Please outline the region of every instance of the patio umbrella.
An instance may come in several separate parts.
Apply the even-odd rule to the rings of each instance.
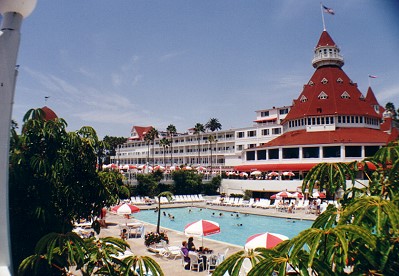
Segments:
[[[241,177],[246,177],[249,175],[245,172],[242,172],[238,175]]]
[[[303,194],[299,192],[296,192],[292,194],[292,197],[299,198],[303,198],[304,197]]]
[[[279,173],[274,171],[273,171],[269,173],[268,172],[268,176],[279,176]]]
[[[249,174],[253,176],[258,176],[262,174],[262,172],[257,170],[252,172]]]
[[[286,176],[292,177],[296,175],[292,172],[290,171],[286,171],[288,172],[283,172],[283,175]]]
[[[245,250],[259,248],[257,247],[268,248],[272,248],[281,242],[285,240],[288,240],[289,238],[283,235],[279,234],[266,232],[267,233],[261,233],[250,236],[246,241],[245,246],[244,245]]]
[[[154,167],[154,171],[161,170],[159,171],[164,171],[165,169],[166,168],[160,165],[158,165]]]
[[[139,212],[141,210],[136,206],[131,204],[125,203],[112,207],[111,211],[114,212],[119,215],[130,215],[130,214]]]
[[[278,193],[271,196],[270,198],[273,199],[280,198],[284,198],[293,197],[293,194],[290,193],[286,191],[282,191]]]
[[[314,192],[312,195],[313,198],[326,198],[326,197],[325,193],[320,192],[316,191],[318,192]]]
[[[186,236],[193,236],[202,237],[202,246],[203,244],[203,237],[206,236],[219,233],[220,231],[220,227],[218,223],[212,221],[206,220],[200,220],[187,224],[184,229],[184,232]]]

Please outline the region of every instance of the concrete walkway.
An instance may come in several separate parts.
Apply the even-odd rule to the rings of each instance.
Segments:
[[[183,267],[181,258],[179,257],[175,260],[163,257],[157,254],[148,251],[143,238],[131,238],[127,240],[133,253],[139,256],[151,256],[161,267],[165,275],[170,276],[179,275],[209,275],[206,271],[199,272],[186,270]],[[161,208],[167,208],[193,206],[201,208],[207,208],[226,211],[235,211],[252,214],[300,219],[313,220],[317,217],[312,214],[306,214],[304,209],[294,213],[278,212],[272,209],[267,209],[243,207],[219,206],[208,205],[204,202],[189,204],[163,204]],[[112,214],[107,214],[106,220],[108,227],[101,230],[100,237],[106,237],[108,236],[119,237],[120,232],[119,223],[125,223],[127,220],[120,216]],[[241,250],[243,250],[243,247],[211,240],[204,238],[206,242],[207,247],[212,249],[216,253],[222,253],[228,248],[228,256]],[[169,238],[170,244],[181,247],[181,242],[188,239],[183,232],[167,229],[161,227],[162,231],[166,231]],[[145,223],[145,232],[156,231],[156,225]],[[138,206],[142,209],[155,209],[157,205],[153,204],[153,205]],[[195,244],[201,244],[201,239],[197,237],[194,241]],[[135,221],[133,219],[129,221]]]

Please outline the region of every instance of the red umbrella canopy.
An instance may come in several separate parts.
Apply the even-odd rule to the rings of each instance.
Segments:
[[[190,236],[206,236],[218,233],[220,232],[220,227],[218,223],[212,221],[206,220],[198,220],[200,221],[193,222],[186,225],[184,231],[185,235]]]
[[[140,210],[137,206],[125,203],[123,204],[122,204],[115,206],[111,209],[111,211],[116,213],[119,215],[128,215],[130,214],[139,212]]]
[[[289,238],[283,235],[279,234],[266,232],[267,233],[261,233],[250,236],[246,241],[246,243],[244,247],[246,250],[250,249],[254,249],[259,247],[266,248],[272,248],[281,242],[285,240],[288,240]]]
[[[289,177],[294,176],[296,175],[292,172],[290,171],[289,171],[285,172],[283,172],[283,175],[286,176],[291,176]]]
[[[290,193],[286,191],[281,191],[283,192],[280,192],[271,196],[270,198],[273,199],[278,198],[282,198],[293,197],[293,194]]]
[[[296,192],[292,194],[293,197],[298,198],[303,198],[304,197],[302,193],[298,192]]]
[[[319,192],[314,192],[312,195],[313,198],[326,198],[326,197],[325,193]]]
[[[279,176],[279,173],[274,171],[269,173],[268,172],[268,176]]]

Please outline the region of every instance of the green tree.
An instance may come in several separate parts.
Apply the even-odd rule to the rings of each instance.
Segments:
[[[172,178],[174,182],[175,187],[174,188],[175,194],[196,194],[201,193],[202,187],[202,175],[198,174],[191,170],[177,170],[179,171],[174,171],[172,174]]]
[[[117,183],[104,180],[98,173],[96,169],[97,154],[99,141],[95,132],[91,127],[83,127],[75,132],[66,132],[67,123],[62,119],[46,120],[42,109],[31,109],[24,115],[22,130],[20,136],[13,130],[11,131],[9,180],[10,194],[10,222],[13,259],[16,265],[28,255],[32,254],[36,243],[46,234],[52,232],[66,233],[72,229],[72,223],[82,217],[89,218],[100,214],[102,207],[115,203],[119,188]],[[26,225],[35,225],[27,231]]]
[[[211,135],[208,136],[208,142],[210,146],[210,172],[212,176],[213,170],[213,144],[216,144],[217,140],[215,136],[211,134]]]
[[[222,128],[222,126],[218,119],[214,118],[210,118],[208,122],[207,122],[205,126],[207,130],[208,129],[212,131],[210,132],[218,131],[216,130],[221,130]]]
[[[205,127],[212,132],[223,129],[222,128],[222,126],[218,119],[214,118],[210,118],[208,122],[206,123]],[[216,136],[212,135],[211,134],[208,138],[208,141],[210,145],[210,171],[212,176],[213,166],[213,158],[212,154],[213,152],[213,148],[212,144],[217,142]]]
[[[388,102],[385,106],[385,108],[386,110],[391,112],[392,116],[392,118],[396,120],[397,118],[397,112],[395,106],[392,102]]]
[[[173,165],[173,137],[176,135],[177,131],[175,126],[171,124],[167,126],[167,134],[170,140],[170,161],[172,167]]]
[[[144,140],[147,146],[147,155],[146,166],[150,165],[149,164],[150,152],[150,145],[152,140],[151,135],[151,134],[152,133],[148,132],[144,134]]]
[[[103,163],[108,164],[110,163],[110,157],[112,156],[116,156],[117,154],[116,150],[118,149],[120,145],[124,144],[127,140],[128,139],[124,137],[106,136],[103,139],[103,140],[105,147],[104,152],[105,162]]]
[[[152,127],[149,131],[148,133],[150,141],[152,142],[152,152],[153,166],[155,166],[155,140],[159,137],[159,133],[156,129]]]
[[[165,138],[165,137],[161,139],[159,143],[160,145],[163,149],[163,165],[166,166],[166,150],[170,145],[170,140],[166,139],[168,138]]]
[[[155,178],[153,173],[148,173],[150,174],[138,174],[137,177],[137,181],[138,183],[134,192],[138,195],[146,195],[152,197],[152,196],[156,196],[158,181],[159,181],[156,177]]]
[[[201,144],[200,137],[201,133],[203,133],[205,132],[205,128],[203,124],[199,123],[195,123],[197,124],[194,127],[194,134],[197,135],[198,147],[198,164],[201,165],[201,161],[200,157],[201,147],[200,149]]]

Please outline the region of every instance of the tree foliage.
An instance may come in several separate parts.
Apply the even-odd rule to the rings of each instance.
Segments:
[[[174,193],[182,195],[187,194],[196,194],[201,193],[202,187],[202,175],[198,174],[191,170],[177,170],[172,173],[172,178],[174,181],[175,186],[174,189]]]
[[[117,176],[105,172],[100,174],[96,171],[97,155],[98,150],[101,145],[93,128],[86,126],[75,132],[66,132],[67,123],[63,119],[45,120],[44,113],[41,109],[31,109],[26,113],[20,135],[16,134],[15,129],[11,130],[9,182],[10,190],[10,221],[12,248],[14,263],[18,264],[26,256],[32,254],[36,243],[46,234],[53,232],[66,233],[72,229],[72,222],[82,217],[87,218],[99,215],[103,207],[115,203],[120,189]]]

